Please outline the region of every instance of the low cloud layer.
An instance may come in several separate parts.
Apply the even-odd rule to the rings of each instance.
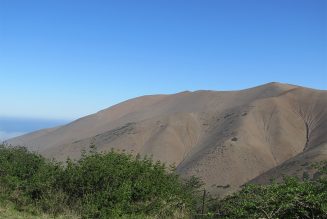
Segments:
[[[31,132],[45,128],[49,128],[58,126],[66,123],[69,121],[59,120],[35,119],[23,118],[22,118],[0,117],[0,143],[11,138],[15,137]]]
[[[0,142],[2,142],[11,138],[19,136],[25,134],[24,132],[10,132],[0,131]]]

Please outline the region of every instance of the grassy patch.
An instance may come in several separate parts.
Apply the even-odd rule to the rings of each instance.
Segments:
[[[7,201],[8,202],[0,202],[0,218],[3,219],[78,219],[79,217],[72,215],[59,215],[55,217],[51,215],[47,214],[34,212],[34,213],[24,210],[25,211],[20,211],[16,209],[14,204]]]

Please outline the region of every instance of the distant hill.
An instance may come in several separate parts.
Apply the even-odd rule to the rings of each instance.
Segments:
[[[327,91],[311,89],[293,85],[277,83],[270,83],[258,87],[237,91],[206,91],[184,92],[171,95],[156,95],[139,97],[116,105],[92,115],[77,120],[61,127],[43,130],[12,139],[8,142],[13,145],[22,145],[37,151],[46,156],[62,160],[68,157],[78,158],[82,149],[86,149],[93,142],[99,150],[106,151],[112,148],[147,155],[152,155],[154,159],[176,164],[178,172],[184,176],[195,175],[200,177],[204,180],[209,191],[223,195],[236,190],[241,185],[254,179],[262,182],[268,180],[271,176],[278,177],[283,173],[287,173],[301,175],[304,170],[304,165],[327,158],[326,148],[327,138]]]

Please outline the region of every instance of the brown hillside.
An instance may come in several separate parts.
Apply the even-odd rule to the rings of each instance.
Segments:
[[[81,149],[89,147],[90,143],[95,143],[99,150],[105,151],[114,148],[144,155],[153,155],[153,159],[158,159],[168,163],[175,163],[178,172],[185,176],[196,175],[201,177],[210,191],[225,194],[236,189],[241,185],[292,159],[304,159],[302,155],[314,151],[319,155],[327,140],[327,91],[321,91],[291,85],[276,83],[271,83],[257,87],[239,91],[207,91],[185,92],[169,95],[159,95],[139,97],[114,106],[61,127],[36,132],[10,140],[9,143],[15,145],[24,145],[49,157],[54,157],[61,160],[68,157],[79,158]]]

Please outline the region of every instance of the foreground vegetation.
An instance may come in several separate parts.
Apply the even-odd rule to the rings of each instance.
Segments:
[[[326,163],[320,165],[320,174],[316,174],[315,179],[300,180],[295,178],[287,178],[283,183],[272,183],[268,185],[246,185],[238,192],[221,200],[213,197],[206,197],[203,204],[203,198],[201,194],[201,182],[195,178],[183,180],[170,168],[159,162],[154,162],[148,158],[142,158],[112,151],[107,153],[97,153],[94,149],[88,153],[84,152],[82,158],[78,161],[67,160],[64,164],[50,161],[21,147],[5,147],[3,144],[0,148],[0,218],[137,218],[141,219],[148,218],[327,218],[327,167]]]
[[[287,178],[281,183],[273,183],[269,185],[247,185],[239,192],[218,202],[211,205],[211,212],[215,212],[217,215],[212,217],[216,218],[264,218],[268,219],[279,218],[309,218],[327,218],[327,181],[321,179],[312,181],[310,180],[301,181],[296,178]]]
[[[76,162],[69,160],[64,164],[49,161],[37,154],[32,153],[21,147],[8,148],[0,146],[0,173],[1,199],[11,201],[18,210],[28,210],[33,209],[40,212],[44,212],[55,216],[65,213],[74,214],[86,218],[95,218],[144,217],[162,218],[166,217],[179,218],[186,217],[194,213],[195,199],[194,192],[200,185],[198,181],[193,178],[187,181],[183,181],[172,171],[168,171],[164,164],[155,162],[148,158],[133,157],[130,155],[117,153],[113,151],[105,154],[95,152],[88,154],[84,153],[81,159]]]
[[[79,217],[72,215],[61,215],[57,216],[51,215],[45,213],[39,212],[33,211],[35,212],[28,211],[24,211],[17,209],[15,205],[12,203],[8,201],[3,202],[3,200],[0,204],[0,218],[3,219],[72,219],[76,218],[77,219]]]

